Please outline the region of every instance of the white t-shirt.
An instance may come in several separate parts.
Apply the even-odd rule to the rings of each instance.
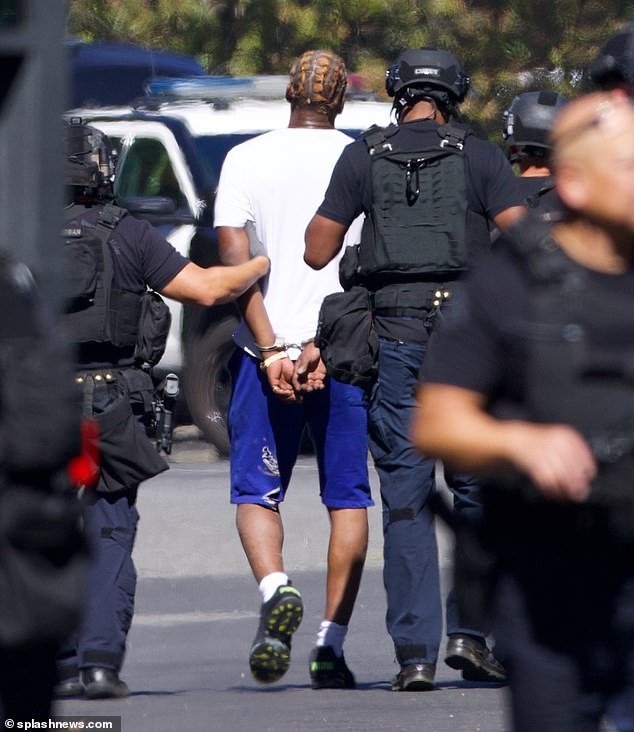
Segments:
[[[260,281],[264,297],[264,303],[275,334],[290,343],[300,343],[315,336],[319,309],[325,296],[341,289],[338,277],[338,265],[341,253],[323,269],[315,271],[303,262],[305,229],[323,200],[333,168],[343,149],[353,139],[338,130],[328,129],[285,128],[262,134],[231,149],[226,156],[222,169],[215,204],[215,226],[242,227],[251,222],[271,261],[271,268],[266,280]],[[347,231],[345,245],[359,243],[362,216]],[[244,322],[235,337],[238,344],[251,350],[252,339]]]

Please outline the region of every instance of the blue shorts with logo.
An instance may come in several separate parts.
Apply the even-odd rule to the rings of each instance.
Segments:
[[[229,364],[233,385],[228,417],[230,439],[231,483],[231,503],[259,504],[275,509],[284,497],[299,450],[304,427],[308,425],[315,449],[319,473],[321,499],[327,508],[363,508],[373,505],[368,475],[367,405],[362,389],[328,378],[324,390],[305,394],[302,404],[285,404],[273,394],[265,374],[259,367],[259,361],[238,350]]]

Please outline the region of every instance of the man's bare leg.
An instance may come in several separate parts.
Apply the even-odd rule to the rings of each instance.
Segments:
[[[263,683],[271,683],[281,678],[288,669],[290,662],[291,637],[299,626],[304,612],[300,592],[289,584],[283,568],[282,550],[284,535],[282,522],[279,513],[257,504],[239,504],[237,508],[236,523],[244,550],[263,597],[258,629],[249,654],[250,669],[255,679]]]
[[[257,504],[238,504],[236,515],[236,524],[243,548],[255,578],[258,584],[268,575],[274,572],[284,572],[282,553],[284,533],[281,517],[278,512]]]
[[[330,509],[329,514],[331,525],[331,531],[328,552],[328,568],[325,619],[343,626],[347,626],[351,617],[361,580],[368,544],[368,530],[367,509]]]

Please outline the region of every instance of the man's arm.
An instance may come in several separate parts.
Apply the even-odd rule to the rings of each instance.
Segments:
[[[341,250],[348,227],[333,220],[327,218],[319,214],[315,214],[308,226],[305,235],[305,245],[304,261],[312,268],[318,270],[326,266],[337,254]]]
[[[267,257],[259,256],[242,264],[231,266],[219,266],[204,268],[190,262],[171,280],[160,290],[161,294],[172,299],[185,303],[192,303],[206,306],[210,306],[229,302],[235,300],[253,285],[259,279],[268,272],[270,264]]]
[[[251,287],[238,299],[237,303],[242,315],[254,338],[256,344],[267,347],[275,343],[276,337],[265,307],[262,293],[258,284]],[[218,230],[219,249],[221,261],[232,265],[247,260],[249,256],[249,236],[245,227],[236,227],[220,226]],[[274,392],[282,399],[295,400],[295,393],[291,384],[294,368],[292,362],[288,359],[282,359],[272,363],[266,368],[267,377]],[[261,354],[263,360],[284,349],[277,349],[277,351],[266,351]]]
[[[457,386],[430,383],[421,387],[418,394],[419,407],[412,428],[413,443],[426,455],[439,458],[455,469],[467,472],[481,472],[511,467],[525,474],[545,496],[559,500],[583,501],[588,495],[591,480],[595,477],[597,466],[589,446],[580,434],[566,425],[545,425],[516,420],[502,421],[494,418],[485,410],[485,396]]]
[[[527,212],[527,208],[524,206],[513,206],[502,211],[492,218],[498,229],[504,231],[509,229],[521,219]]]

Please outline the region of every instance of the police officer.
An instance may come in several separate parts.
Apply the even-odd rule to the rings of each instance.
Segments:
[[[509,673],[516,731],[597,732],[612,699],[621,698],[624,720],[634,718],[634,457],[634,386],[630,367],[634,346],[634,206],[634,106],[622,92],[599,92],[568,103],[553,128],[553,166],[557,190],[567,216],[554,224],[534,211],[475,272],[444,322],[425,362],[414,438],[418,447],[459,469],[485,472],[485,538],[499,559],[494,631],[498,649]]]
[[[630,23],[606,41],[590,68],[590,77],[595,84],[602,89],[607,90],[618,88],[626,92],[630,97],[634,96],[634,23]]]
[[[79,451],[80,404],[73,385],[70,348],[60,337],[56,321],[43,299],[28,268],[4,252],[0,252],[0,427],[2,438],[0,461],[0,724],[7,719],[7,729],[13,720],[49,720],[55,680],[55,658],[59,645],[77,625],[81,601],[81,588],[87,557],[86,548],[80,533],[80,517],[76,499],[65,479],[66,466]]]
[[[370,447],[380,479],[384,521],[384,577],[387,593],[387,628],[393,640],[400,669],[391,687],[396,691],[432,690],[442,629],[442,619],[436,539],[430,501],[435,491],[434,461],[420,456],[410,443],[409,432],[417,374],[425,353],[430,329],[442,306],[452,296],[461,276],[489,246],[489,221],[504,229],[524,214],[523,197],[512,169],[501,150],[477,138],[457,122],[458,107],[468,92],[470,82],[456,56],[443,49],[422,48],[406,50],[388,71],[386,83],[398,124],[371,129],[361,138],[345,148],[337,164],[323,202],[306,231],[305,261],[319,270],[339,252],[348,226],[362,211],[366,216],[355,269],[358,279],[371,293],[375,329],[379,335],[378,379],[372,391],[369,409]],[[453,601],[448,606],[447,626],[450,637],[446,661],[469,679],[503,680],[504,672],[487,647],[482,631],[461,627]],[[477,487],[470,477],[446,474],[455,496],[455,507],[463,516],[478,516]]]
[[[520,184],[525,192],[528,207],[552,208],[555,204],[554,187],[550,167],[550,149],[549,134],[556,117],[568,99],[552,91],[530,91],[516,96],[503,114],[502,134],[507,150],[509,161],[518,166],[520,175]]]
[[[596,86],[604,90],[619,89],[627,93],[630,97],[634,97],[634,23],[630,23],[606,41],[590,68],[590,77]],[[628,708],[628,700],[623,696],[612,701],[610,707],[610,715],[615,726],[621,732],[632,732],[634,728],[634,711]]]
[[[77,345],[77,381],[82,390],[85,416],[96,418],[99,425],[100,472],[96,487],[83,491],[84,522],[94,552],[79,635],[60,663],[59,695],[83,694],[89,698],[122,697],[129,691],[119,676],[128,631],[132,620],[136,575],[131,556],[138,517],[135,505],[138,483],[168,467],[142,432],[151,413],[152,378],[146,367],[148,355],[161,350],[161,343],[146,343],[153,338],[147,327],[153,324],[144,303],[148,287],[173,299],[209,306],[230,301],[242,293],[268,271],[268,259],[260,255],[239,266],[201,268],[180,255],[151,225],[110,204],[113,174],[112,157],[106,138],[97,130],[75,121],[67,125],[66,185],[71,199],[66,211],[65,248],[69,259],[68,298],[63,323],[68,338]]]

